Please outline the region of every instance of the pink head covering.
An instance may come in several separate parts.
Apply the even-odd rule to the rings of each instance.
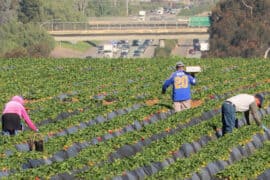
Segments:
[[[23,105],[24,104],[24,100],[22,96],[21,96],[15,95],[17,96],[13,96],[11,100],[14,101],[18,102]]]
[[[24,119],[27,124],[32,130],[37,131],[38,131],[37,127],[35,125],[31,120],[25,109],[24,104],[24,100],[22,96],[16,95],[17,96],[13,96],[9,102],[5,105],[5,108],[2,114],[9,113],[15,113],[19,115],[20,117]]]

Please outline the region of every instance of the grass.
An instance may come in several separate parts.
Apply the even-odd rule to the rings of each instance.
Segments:
[[[170,56],[172,49],[176,46],[177,42],[177,40],[165,40],[165,46],[164,48],[158,47],[155,49],[155,57],[166,57]]]
[[[82,52],[83,52],[92,47],[93,47],[98,43],[96,42],[90,42],[82,41],[75,43],[73,43],[65,41],[60,41],[62,42],[57,42],[57,45],[64,48],[67,48],[75,50]]]
[[[200,4],[202,5],[192,7],[191,9],[185,9],[181,10],[181,12],[177,15],[180,16],[192,16],[197,15],[201,13],[211,11],[211,8],[215,5],[211,4]]]

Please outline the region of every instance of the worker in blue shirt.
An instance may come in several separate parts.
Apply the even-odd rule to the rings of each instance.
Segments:
[[[185,65],[181,61],[176,63],[176,72],[172,73],[172,74],[169,79],[167,79],[164,83],[162,87],[162,94],[166,94],[166,89],[171,85],[173,85],[172,97],[174,110],[177,112],[187,109],[191,108],[191,85],[195,85],[196,83],[195,75],[194,73],[190,74],[184,71],[184,69]]]

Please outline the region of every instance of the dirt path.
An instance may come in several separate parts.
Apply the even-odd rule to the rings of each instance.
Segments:
[[[61,47],[57,46],[59,47],[57,47],[51,52],[50,57],[55,58],[84,58],[84,53],[82,52],[70,49]]]

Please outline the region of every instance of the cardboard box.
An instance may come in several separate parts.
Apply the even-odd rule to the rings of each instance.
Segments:
[[[187,66],[186,68],[186,72],[193,73],[197,73],[202,71],[201,67],[199,66]]]

